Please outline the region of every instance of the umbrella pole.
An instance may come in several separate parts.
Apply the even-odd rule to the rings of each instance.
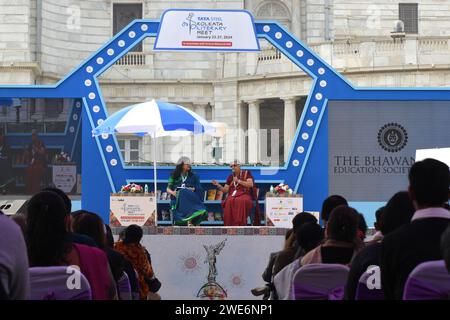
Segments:
[[[154,142],[153,145],[153,162],[154,180],[154,186],[155,204],[155,215],[156,213],[155,220],[155,225],[157,225],[157,221],[158,217],[157,208],[158,201],[157,192],[157,178],[156,159],[156,135],[154,132],[153,137]]]

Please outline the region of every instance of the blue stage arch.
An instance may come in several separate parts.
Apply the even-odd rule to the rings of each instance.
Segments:
[[[262,167],[258,168],[250,167],[257,183],[275,183],[284,182],[294,187],[294,191],[304,195],[304,208],[308,211],[320,211],[322,201],[328,195],[328,149],[327,102],[331,100],[359,100],[424,101],[450,101],[450,89],[443,88],[356,88],[308,47],[296,38],[275,21],[255,21],[257,38],[264,38],[285,55],[313,79],[313,85],[297,128],[286,165],[279,168]],[[0,98],[78,98],[83,102],[82,115],[82,208],[99,213],[106,222],[109,218],[109,193],[118,191],[123,184],[130,181],[148,182],[152,187],[153,177],[152,167],[125,167],[115,136],[92,137],[91,131],[108,116],[98,81],[100,75],[144,38],[157,36],[160,20],[141,19],[133,21],[89,58],[55,85],[0,86]],[[194,167],[204,181],[215,179],[224,181],[229,173],[229,168],[207,167]],[[158,181],[167,180],[173,167],[165,166],[158,166]],[[277,169],[277,174],[267,175],[263,173]]]

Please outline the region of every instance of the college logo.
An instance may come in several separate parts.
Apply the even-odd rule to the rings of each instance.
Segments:
[[[403,149],[406,145],[408,140],[408,136],[406,131],[404,127],[397,123],[389,123],[380,128],[378,135],[378,142],[381,147],[386,151],[391,152],[397,152]]]

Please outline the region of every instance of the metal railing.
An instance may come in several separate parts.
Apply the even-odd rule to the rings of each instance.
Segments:
[[[119,66],[144,66],[146,63],[146,57],[144,53],[140,52],[132,52],[127,54],[118,60],[115,64]]]

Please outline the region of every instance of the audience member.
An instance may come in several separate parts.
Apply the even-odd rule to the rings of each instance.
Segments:
[[[7,300],[23,300],[28,297],[29,289],[28,260],[26,246],[22,232],[18,225],[14,222],[10,220],[7,216],[0,214],[0,233],[1,237],[0,244],[0,285],[3,291],[0,299]]]
[[[84,210],[74,211],[72,215],[72,229],[75,233],[86,235],[95,241],[97,247],[105,252],[107,255],[113,276],[116,282],[122,277],[124,270],[124,257],[119,253],[106,245],[106,228],[101,218],[95,213]]]
[[[270,283],[272,282],[272,272],[276,257],[281,251],[276,251],[278,252],[272,252],[270,255],[268,264],[264,272],[263,273],[262,277],[265,282]],[[290,229],[286,232],[285,237],[285,241],[283,250],[285,250],[293,246],[293,242],[294,242],[293,238],[294,234],[293,233],[293,229]]]
[[[31,267],[40,266],[50,266],[73,265],[78,266],[89,282],[91,287],[93,299],[100,300],[115,299],[117,295],[115,283],[112,277],[106,254],[101,250],[84,245],[73,243],[68,236],[66,221],[67,215],[67,209],[61,197],[54,192],[48,191],[41,191],[33,196],[28,203],[27,214],[27,229],[26,240],[28,248],[28,256]]]
[[[339,195],[332,195],[325,199],[322,205],[321,216],[322,221],[323,220],[325,226],[327,224],[326,223],[329,219],[331,212],[337,207],[341,205],[348,205],[347,200],[343,197]]]
[[[407,191],[403,191],[397,193],[391,198],[383,209],[381,220],[377,220],[377,225],[380,229],[380,236],[377,241],[373,241],[366,244],[366,247],[359,252],[352,261],[346,288],[345,298],[348,300],[354,300],[359,279],[362,275],[371,266],[380,266],[381,243],[383,236],[392,232],[404,225],[409,224],[413,215],[415,210],[412,202]]]
[[[123,254],[125,258],[129,260],[138,274],[138,279],[140,291],[140,300],[146,300],[150,291],[147,282],[155,276],[151,265],[146,255],[145,248],[140,243],[143,236],[143,232],[142,228],[136,225],[131,225],[126,228],[124,239],[116,243],[114,248],[119,252]]]
[[[271,298],[271,300],[277,300],[276,293],[273,286],[273,275],[272,277],[274,263],[277,256],[281,251],[272,252],[269,257],[269,261],[267,266],[262,275],[263,280],[267,283],[265,286],[252,289],[253,295],[258,296],[264,294],[263,299],[264,300]],[[295,240],[293,236],[293,229],[289,229],[285,235],[284,250],[293,246],[293,243]]]
[[[136,294],[139,295],[139,290],[138,281],[136,275],[136,273],[130,261],[127,260],[122,254],[115,250],[114,249],[114,240],[113,236],[112,231],[109,225],[105,224],[106,232],[106,245],[109,249],[113,250],[117,253],[122,257],[122,263],[124,267],[124,270],[128,277],[130,282],[131,291]]]
[[[301,253],[301,248],[299,248],[297,241],[293,241],[293,245],[290,247],[283,250],[278,253],[275,259],[274,263],[273,272],[273,276],[274,276],[285,267],[299,257]],[[296,232],[298,228],[305,223],[312,222],[317,224],[317,219],[311,214],[307,212],[301,212],[294,217],[292,222],[293,226],[293,235],[290,237],[295,237]]]
[[[300,248],[301,248],[301,255],[304,255],[319,245],[323,240],[324,235],[323,230],[320,225],[314,222],[307,222],[299,227],[296,232],[296,238]],[[296,272],[301,266],[300,261],[301,257],[289,264],[276,274],[273,280],[274,291],[275,291],[279,300],[289,300],[292,296],[292,286],[293,278]]]
[[[342,205],[337,207],[332,211],[326,227],[325,236],[325,242],[314,249],[304,256],[301,260],[301,265],[304,265],[314,263],[335,263],[349,265],[353,257],[361,248],[361,242],[357,239],[358,223],[358,212],[354,209],[345,205]]]
[[[95,241],[86,235],[75,233],[72,230],[72,218],[71,214],[72,210],[72,203],[70,199],[65,192],[60,189],[53,187],[47,187],[41,191],[48,191],[56,193],[63,201],[65,206],[66,220],[66,225],[68,233],[67,235],[71,242],[81,244],[87,245],[92,247],[96,247]]]
[[[301,249],[301,255],[303,256],[315,248],[323,241],[324,237],[324,231],[318,223],[309,222],[300,226],[296,233],[296,237],[298,244]]]
[[[438,260],[443,258],[440,243],[441,237],[450,222],[450,212],[443,208],[449,197],[450,173],[447,165],[437,160],[431,159],[425,159],[414,164],[411,168],[409,174],[409,194],[416,209],[410,223],[385,236],[382,242],[381,255],[381,280],[384,293],[386,299],[402,299],[404,286],[407,279],[412,270],[420,263],[432,260]]]

